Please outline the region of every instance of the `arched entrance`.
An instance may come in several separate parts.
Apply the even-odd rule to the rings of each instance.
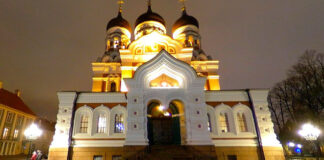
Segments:
[[[180,130],[180,126],[179,111],[175,104],[171,103],[168,107],[163,106],[157,101],[151,101],[148,105],[147,109],[148,121],[147,125],[148,133],[149,144],[152,145],[160,145],[179,144],[181,143]]]

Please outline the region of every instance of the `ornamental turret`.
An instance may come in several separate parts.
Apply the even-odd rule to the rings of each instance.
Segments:
[[[122,0],[117,1],[119,5],[119,9],[117,17],[114,18],[109,21],[106,28],[106,47],[104,55],[98,59],[98,61],[103,62],[121,62],[120,53],[119,54],[119,49],[125,49],[130,44],[131,40],[131,32],[132,30],[130,25],[129,22],[122,17],[122,4],[125,2]]]

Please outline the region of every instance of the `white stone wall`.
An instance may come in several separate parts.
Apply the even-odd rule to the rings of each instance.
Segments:
[[[268,90],[251,90],[250,92],[251,98],[253,102],[260,131],[261,135],[262,142],[263,146],[281,146],[280,142],[278,141],[274,132],[274,127],[273,123],[271,119],[271,114],[269,109],[268,106],[267,98],[268,94]]]
[[[249,99],[246,90],[233,90],[229,91],[206,91],[205,94],[206,102],[220,102],[221,104],[214,107],[207,105],[208,111],[213,116],[211,120],[212,125],[213,129],[211,135],[213,139],[213,143],[217,146],[257,146],[258,144],[256,139],[257,137],[255,126],[253,118],[252,111],[249,106],[239,103],[240,101],[249,101]],[[273,130],[273,124],[271,120],[271,116],[270,112],[268,108],[267,98],[268,90],[250,90],[250,94],[254,105],[259,127],[261,133],[261,137],[263,146],[280,146],[279,142],[276,138],[276,136]],[[226,133],[221,133],[219,130],[218,117],[221,112],[225,112],[228,113],[229,117],[230,132]],[[245,112],[248,129],[248,132],[239,132],[239,128],[237,118],[237,112]],[[239,102],[236,105],[231,107],[225,104],[223,104],[227,102]]]
[[[55,132],[52,143],[50,147],[51,148],[61,148],[68,147],[68,141],[70,125],[71,124],[72,112],[73,104],[76,97],[76,92],[58,92],[57,95],[58,95],[59,103],[57,118],[57,122],[55,126]]]

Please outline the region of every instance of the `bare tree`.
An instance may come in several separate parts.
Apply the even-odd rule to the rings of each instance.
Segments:
[[[271,89],[268,97],[269,107],[271,111],[277,135],[282,144],[286,144],[287,141],[297,138],[294,134],[302,122],[311,122],[323,128],[324,108],[324,54],[311,50],[307,50],[299,59],[297,63],[288,71],[288,78],[278,83]]]

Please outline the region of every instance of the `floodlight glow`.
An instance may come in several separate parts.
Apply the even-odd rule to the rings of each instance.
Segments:
[[[158,107],[159,112],[160,111],[162,111],[166,108],[165,107],[161,105],[161,106]]]
[[[43,130],[40,130],[36,124],[32,123],[25,131],[24,134],[28,140],[29,139],[31,140],[33,139],[37,139],[40,135],[41,137],[42,131]]]
[[[296,147],[298,148],[302,148],[302,145],[301,144],[297,144]]]
[[[303,137],[307,140],[313,141],[317,139],[321,132],[320,130],[311,124],[309,123],[305,124],[302,127],[302,129],[298,131],[298,134]]]
[[[165,116],[169,117],[171,114],[169,112],[165,112],[164,115]]]
[[[292,142],[288,142],[288,146],[290,147],[294,147],[296,145]]]

